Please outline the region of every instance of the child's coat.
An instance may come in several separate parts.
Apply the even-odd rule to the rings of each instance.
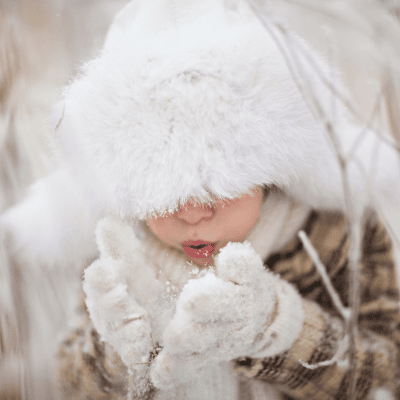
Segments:
[[[280,321],[275,321],[275,329],[291,344],[288,350],[260,359],[248,357],[239,359],[229,368],[227,364],[212,365],[201,378],[178,386],[170,391],[157,391],[148,388],[146,395],[161,399],[272,399],[281,399],[278,388],[295,399],[328,399],[345,398],[348,371],[345,360],[341,359],[331,366],[310,370],[300,364],[299,359],[312,365],[333,358],[344,338],[344,324],[339,317],[312,262],[296,237],[288,240],[288,231],[292,233],[301,224],[320,255],[337,290],[345,304],[348,304],[348,275],[347,270],[348,238],[345,219],[337,214],[318,214],[292,205],[286,213],[281,214],[286,229],[275,239],[283,245],[279,251],[269,252],[265,260],[269,268],[298,289],[303,298],[300,304],[296,303],[297,298],[283,297],[279,307],[288,307]],[[379,389],[385,389],[388,400],[395,393],[398,347],[400,343],[397,332],[400,321],[397,306],[397,290],[390,241],[381,226],[372,218],[367,223],[363,242],[362,281],[360,316],[360,331],[357,341],[357,397],[368,398]],[[87,317],[86,322],[67,338],[60,350],[60,379],[66,398],[79,398],[80,393],[86,393],[96,398],[123,399],[126,394],[126,370],[111,346],[102,342]],[[148,232],[142,244],[147,254],[152,254],[153,264],[148,266],[160,271],[159,281],[169,280],[171,289],[178,288],[183,282],[182,277],[193,278],[197,275],[192,266],[185,265],[178,253],[163,245]],[[273,210],[265,210],[256,228],[259,233],[275,216]],[[265,251],[274,240],[270,231],[271,236],[263,235]],[[248,239],[253,243],[260,239],[259,235],[251,234]],[[184,271],[180,274],[175,273],[180,267]],[[302,319],[298,321],[298,316],[303,313]],[[296,309],[301,305],[302,312]]]

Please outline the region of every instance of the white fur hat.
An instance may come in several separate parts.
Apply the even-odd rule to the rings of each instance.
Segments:
[[[217,198],[234,198],[258,185],[275,185],[299,201],[321,209],[343,209],[344,203],[341,174],[336,155],[326,133],[324,122],[313,113],[307,103],[315,100],[329,121],[332,96],[324,81],[329,79],[331,73],[326,63],[299,38],[291,33],[294,46],[285,46],[285,34],[271,24],[268,32],[244,1],[239,0],[233,7],[223,0],[134,0],[120,12],[110,30],[103,50],[98,58],[86,65],[80,77],[67,88],[63,107],[64,113],[56,138],[64,160],[92,203],[100,210],[116,212],[123,216],[145,217],[151,213],[172,210],[190,198],[205,202]],[[356,150],[358,161],[349,164],[350,185],[357,200],[365,203],[364,169],[368,170],[376,142],[375,134],[367,133]],[[344,106],[337,100],[334,126],[344,152],[351,147],[360,130],[349,122]],[[384,160],[377,173],[382,185],[390,174],[397,156],[382,144]],[[298,75],[303,71],[308,80],[302,94],[282,53],[282,45],[296,65]],[[321,76],[316,73],[313,63],[318,66]],[[295,47],[297,55],[290,53]]]

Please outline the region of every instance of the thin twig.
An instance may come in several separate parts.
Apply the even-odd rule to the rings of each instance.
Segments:
[[[349,276],[350,308],[351,312],[350,319],[346,325],[346,330],[350,339],[349,349],[350,363],[348,393],[348,398],[352,398],[355,396],[356,384],[356,339],[358,332],[357,324],[358,320],[360,297],[360,280],[359,261],[361,257],[360,244],[361,244],[360,219],[360,213],[356,211],[353,198],[351,194],[351,187],[348,172],[347,163],[343,156],[341,146],[333,124],[329,121],[324,111],[318,101],[311,85],[308,74],[304,70],[296,52],[300,49],[308,61],[312,65],[322,81],[330,86],[329,88],[333,89],[333,85],[325,79],[312,57],[299,45],[283,30],[291,55],[291,59],[293,59],[298,71],[302,73],[303,82],[307,85],[309,94],[308,98],[312,104],[312,108],[324,125],[326,132],[330,139],[334,147],[340,170],[342,180],[346,214],[349,222],[349,226],[350,246],[348,260]]]
[[[134,383],[133,378],[134,372],[133,365],[149,365],[153,363],[157,355],[157,351],[154,342],[153,337],[151,332],[150,331],[150,336],[152,343],[153,351],[151,360],[148,362],[144,362],[132,363],[130,367],[128,372],[129,376],[128,392],[127,396],[127,400],[134,400],[133,397],[134,388],[133,387]],[[144,377],[145,380],[149,369],[150,368],[147,368]]]
[[[328,89],[334,93],[337,98],[340,99],[350,112],[361,121],[365,121],[367,119],[352,101],[339,91],[338,87],[331,82],[328,81],[315,61],[310,55],[308,51],[301,46],[301,43],[296,43],[296,49],[300,51],[302,56],[306,58],[309,64],[313,69],[321,80],[321,82],[325,84]],[[384,135],[380,129],[377,129],[371,126],[371,130],[385,142],[400,152],[400,147],[398,143],[390,137]],[[284,33],[288,38],[292,40],[289,32],[285,30]]]
[[[356,150],[363,140],[366,135],[372,127],[373,122],[377,114],[379,117],[383,95],[383,91],[379,90],[376,96],[375,104],[367,122],[352,145],[350,149],[347,153],[345,157],[346,161],[348,161],[352,159],[354,155]]]
[[[294,40],[291,33],[281,24],[273,23],[276,26],[286,39],[288,45],[296,45],[291,47],[292,52],[292,56],[295,60],[296,67],[300,69],[300,64],[298,58],[294,51],[295,48],[307,61],[310,66],[324,85],[342,102],[353,115],[361,121],[368,120],[352,101],[343,93],[339,90],[338,86],[328,80],[324,75],[314,59],[310,55],[308,50],[304,48],[300,42]],[[372,126],[371,130],[385,142],[400,152],[400,145],[390,137],[383,134],[381,130],[377,129]],[[282,53],[282,47],[271,29],[267,30],[277,43]],[[298,86],[298,80],[293,72],[294,69],[292,65],[289,69]],[[288,63],[290,59],[287,55],[283,54],[286,61]],[[307,76],[303,74],[303,79],[308,80]],[[301,92],[304,98],[304,91],[302,88]],[[265,22],[264,26],[267,27],[269,23]],[[253,0],[246,0],[249,1]]]
[[[350,310],[344,306],[337,292],[333,286],[330,279],[326,269],[324,265],[320,259],[317,252],[304,231],[299,231],[298,235],[303,244],[305,249],[311,258],[318,271],[334,305],[344,320],[348,322],[350,318]]]
[[[393,244],[396,248],[400,250],[400,236],[398,232],[393,227],[392,221],[388,220],[388,219],[380,203],[375,194],[372,181],[371,174],[367,173],[367,172],[361,162],[355,157],[353,160],[363,174],[366,180],[366,185],[368,193],[369,198],[370,198],[375,210],[377,213],[379,218],[383,223],[388,232]],[[398,276],[398,282],[400,282],[400,271],[396,267],[397,278]],[[400,299],[400,285],[398,288]],[[399,311],[400,309],[400,302],[399,304]],[[400,260],[396,260],[399,262]]]
[[[348,325],[351,317],[351,311],[343,305],[343,304],[329,277],[328,273],[317,252],[304,231],[299,231],[298,235],[305,249],[309,255],[317,269],[328,292],[334,305],[344,320],[346,326]],[[299,361],[305,368],[312,369],[328,366],[339,363],[341,359],[348,350],[349,345],[348,340],[348,334],[340,342],[336,353],[331,359],[314,364],[310,364],[300,359]]]
[[[156,347],[155,347],[152,335],[152,333],[150,333],[151,340],[152,342],[153,352],[151,360],[147,362],[143,362],[133,363],[130,365],[137,365],[144,364],[148,364],[148,365],[153,363],[155,358],[156,358],[157,354]]]
[[[339,343],[339,345],[337,351],[333,357],[331,359],[324,361],[319,362],[315,364],[310,364],[300,359],[299,362],[306,368],[312,370],[323,367],[334,365],[335,364],[343,363],[347,362],[339,360],[345,355],[348,350],[348,336],[346,335]]]
[[[56,133],[58,131],[59,127],[61,124],[63,120],[65,112],[65,103],[64,101],[63,106],[62,114],[59,120],[54,129],[54,133]]]
[[[355,114],[363,121],[362,115],[356,109],[323,74],[315,61],[301,44],[294,40],[283,26],[275,24],[286,41],[286,46],[283,46],[275,31],[270,27],[270,23],[267,19],[265,10],[261,9],[253,0],[247,0],[253,11],[279,48],[296,85],[310,109],[321,121],[325,127],[326,132],[334,148],[339,166],[342,180],[346,214],[349,222],[350,247],[348,261],[350,280],[350,307],[351,313],[346,328],[350,341],[349,347],[350,361],[348,398],[354,398],[356,383],[356,345],[357,327],[360,298],[360,282],[359,261],[361,257],[360,247],[361,241],[360,219],[361,213],[354,207],[346,160],[343,156],[340,143],[334,127],[327,117],[316,97],[309,79],[308,75],[298,57],[298,51],[314,70],[321,81]],[[382,140],[390,141],[377,131]],[[303,83],[305,83],[308,91],[304,90]],[[393,147],[398,148],[397,143]]]

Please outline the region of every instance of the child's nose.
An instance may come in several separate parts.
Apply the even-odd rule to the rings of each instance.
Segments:
[[[181,207],[177,214],[177,218],[178,218],[189,224],[195,224],[199,223],[202,219],[209,219],[214,215],[214,211],[210,206],[195,205],[191,203],[186,203],[185,206]]]

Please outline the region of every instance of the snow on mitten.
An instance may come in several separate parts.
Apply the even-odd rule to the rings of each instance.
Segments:
[[[140,243],[132,228],[120,221],[109,218],[105,218],[98,223],[96,230],[96,239],[101,256],[85,270],[83,288],[86,295],[86,302],[89,313],[95,327],[102,339],[112,345],[126,366],[135,370],[137,374],[142,375],[146,372],[147,368],[137,363],[148,361],[152,348],[150,318],[147,311],[138,303],[141,294],[135,299],[133,292],[133,277],[138,276],[139,286],[145,286],[151,293],[151,288],[154,284],[146,274],[141,265],[143,261],[140,257]],[[137,255],[137,262],[133,264],[133,255]]]
[[[290,348],[302,329],[303,313],[301,297],[292,286],[264,268],[262,260],[249,243],[230,243],[221,250],[215,261],[216,273],[211,272],[196,280],[190,280],[185,286],[178,300],[175,314],[164,333],[164,347],[152,367],[151,375],[154,385],[159,388],[168,389],[202,374],[209,365],[246,356],[258,358],[274,355]]]

